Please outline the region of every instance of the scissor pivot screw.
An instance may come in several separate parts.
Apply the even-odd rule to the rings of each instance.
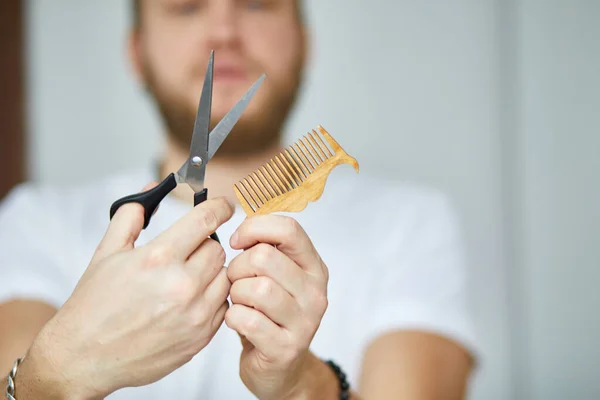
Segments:
[[[194,156],[191,161],[191,162],[194,167],[198,167],[202,166],[203,162],[202,158],[198,156]]]

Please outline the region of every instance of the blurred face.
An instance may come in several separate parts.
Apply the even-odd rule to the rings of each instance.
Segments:
[[[281,128],[294,102],[301,78],[305,55],[305,39],[295,0],[141,0],[140,28],[134,33],[131,43],[131,54],[136,70],[156,101],[170,135],[187,148],[190,143],[196,113],[210,51],[215,50],[214,77],[211,130],[264,72],[267,77],[243,115],[219,151],[220,155],[253,153],[278,140]]]

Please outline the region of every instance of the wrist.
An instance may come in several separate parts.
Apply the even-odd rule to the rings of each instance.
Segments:
[[[38,336],[30,348],[18,369],[18,375],[15,381],[15,398],[19,400],[38,399],[42,398],[50,400],[76,399],[89,400],[104,397],[93,391],[77,378],[71,375],[63,362],[58,360],[64,359],[57,353],[59,349],[44,345]]]
[[[15,398],[18,400],[25,400],[43,398],[51,400],[60,400],[68,398],[66,389],[62,383],[54,377],[54,374],[47,368],[41,365],[34,353],[29,353],[21,363],[15,381]]]
[[[296,389],[286,400],[305,400],[319,398],[337,400],[339,396],[339,382],[333,370],[324,362],[311,353],[309,353],[300,376]]]

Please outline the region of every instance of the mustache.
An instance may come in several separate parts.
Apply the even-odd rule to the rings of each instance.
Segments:
[[[233,67],[241,69],[245,72],[260,71],[264,69],[258,61],[247,55],[243,54],[235,54],[215,51],[214,58],[214,64],[213,66],[214,70]],[[193,77],[204,77],[206,73],[209,57],[209,55],[197,60],[191,65],[191,69],[190,71]]]

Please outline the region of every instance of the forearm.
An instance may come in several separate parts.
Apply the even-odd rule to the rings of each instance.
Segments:
[[[362,372],[359,384],[361,394],[369,399],[381,399],[386,398],[420,400],[430,400],[434,399],[455,400],[464,399],[466,395],[467,384],[472,365],[472,359],[466,351],[453,342],[438,335],[422,332],[407,332],[392,332],[375,340],[367,349],[361,368]]]

